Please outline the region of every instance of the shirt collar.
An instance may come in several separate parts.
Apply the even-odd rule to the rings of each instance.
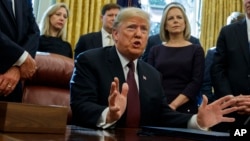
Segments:
[[[110,35],[104,28],[101,29],[102,35],[102,37],[106,38],[109,34]]]
[[[246,19],[247,28],[248,38],[248,42],[250,42],[250,19],[248,19],[247,14],[245,19]]]
[[[245,17],[247,24],[248,26],[250,23],[250,18],[249,20],[246,14],[246,19]]]
[[[117,49],[116,47],[116,51],[121,62],[123,69],[127,67],[127,65],[130,61],[130,60],[123,56]],[[137,59],[133,61],[135,65],[135,68],[137,68],[137,65],[138,59]],[[137,69],[134,70],[137,71]]]

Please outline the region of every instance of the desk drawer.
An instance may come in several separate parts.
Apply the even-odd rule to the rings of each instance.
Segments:
[[[61,106],[46,106],[30,104],[19,103],[5,102],[0,102],[0,131],[7,132],[17,132],[38,133],[65,133],[66,129],[67,121],[67,117],[68,111],[67,107]]]

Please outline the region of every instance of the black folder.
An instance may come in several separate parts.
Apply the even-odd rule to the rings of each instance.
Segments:
[[[144,136],[142,135],[148,136],[146,135],[153,136],[158,136],[156,135],[165,136],[170,136],[182,138],[191,139],[197,141],[229,141],[230,139],[230,134],[226,132],[205,131],[204,131],[196,129],[178,128],[161,127],[143,126],[139,132],[138,134]]]

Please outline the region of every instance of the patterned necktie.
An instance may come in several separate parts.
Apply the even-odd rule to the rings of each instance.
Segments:
[[[140,117],[140,104],[139,95],[136,82],[135,80],[134,73],[135,69],[133,61],[130,61],[127,66],[129,67],[129,71],[127,75],[127,81],[129,88],[127,99],[127,114],[126,123],[126,127],[132,127],[134,128],[139,127]]]

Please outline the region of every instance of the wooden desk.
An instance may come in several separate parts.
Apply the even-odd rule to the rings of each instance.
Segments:
[[[184,141],[192,141],[186,139],[173,137],[161,136],[141,136],[137,135],[138,129],[125,129],[105,130],[96,130],[74,126],[68,126],[66,131],[65,134],[34,134],[14,133],[0,133],[0,140],[3,141],[79,141],[83,140],[86,141],[149,141],[154,140],[159,141],[157,140]]]

